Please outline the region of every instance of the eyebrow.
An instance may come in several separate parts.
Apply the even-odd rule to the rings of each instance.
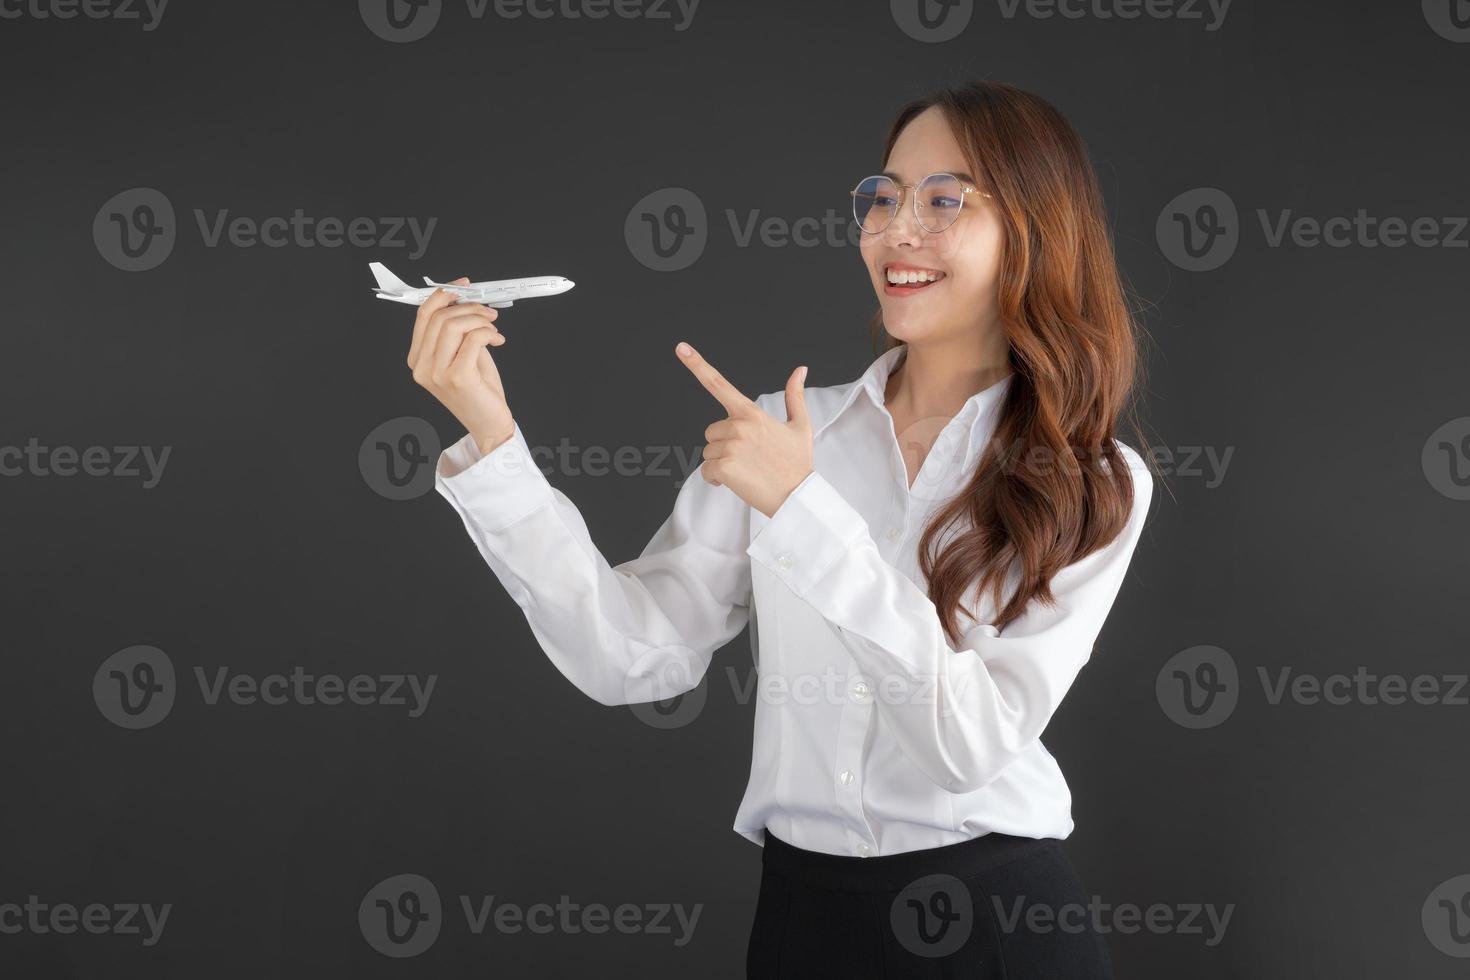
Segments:
[[[942,172],[949,173],[966,183],[977,186],[979,182],[972,176],[962,171],[940,171]],[[905,183],[900,176],[892,172],[885,171],[880,175],[890,179],[899,184]]]

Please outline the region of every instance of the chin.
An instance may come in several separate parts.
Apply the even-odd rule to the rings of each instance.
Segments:
[[[887,333],[895,339],[906,343],[921,342],[939,335],[945,332],[945,321],[943,317],[935,315],[933,311],[922,311],[904,308],[900,303],[880,303],[883,325]]]

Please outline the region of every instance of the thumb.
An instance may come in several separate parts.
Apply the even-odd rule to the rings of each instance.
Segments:
[[[809,423],[805,401],[804,384],[807,373],[806,365],[796,369],[788,380],[785,391],[785,396],[788,421],[805,426]]]

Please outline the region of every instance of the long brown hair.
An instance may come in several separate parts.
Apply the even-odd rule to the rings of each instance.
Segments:
[[[942,90],[904,106],[890,129],[883,157],[887,161],[902,130],[916,115],[936,105],[943,113],[977,178],[991,195],[1004,223],[998,309],[1009,341],[1012,376],[994,433],[965,489],[939,510],[920,540],[920,565],[948,636],[959,643],[957,612],[968,589],[993,595],[998,629],[1018,618],[1032,599],[1052,605],[1051,579],[1058,571],[1112,542],[1124,527],[1133,505],[1132,477],[1114,442],[1114,432],[1130,404],[1138,367],[1137,326],[1127,305],[1105,219],[1102,194],[1081,138],[1059,111],[1041,98],[1011,86],[984,81]],[[874,345],[885,351],[901,343],[884,330],[880,312],[873,322]],[[930,552],[950,528],[960,530],[939,553]],[[1009,580],[1016,584],[1008,599],[1004,593]]]

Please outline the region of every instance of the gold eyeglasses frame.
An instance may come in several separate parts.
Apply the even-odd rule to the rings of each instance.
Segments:
[[[984,197],[993,199],[993,195],[965,182],[953,173],[940,171],[927,175],[916,183],[901,183],[885,174],[872,174],[860,179],[849,194],[852,201],[854,217],[862,235],[875,235],[883,233],[902,210],[907,199],[912,201],[915,217],[919,227],[929,234],[941,234],[952,226],[962,212],[965,198],[961,198],[960,207],[956,209],[953,219],[943,229],[933,230],[925,224],[918,195],[909,196],[908,191],[917,188],[935,177],[947,177],[959,184],[964,194],[977,193]],[[866,181],[881,179],[893,184],[899,188],[899,200],[888,220],[882,227],[872,231],[865,229],[863,220],[857,216],[857,202],[859,190]]]

